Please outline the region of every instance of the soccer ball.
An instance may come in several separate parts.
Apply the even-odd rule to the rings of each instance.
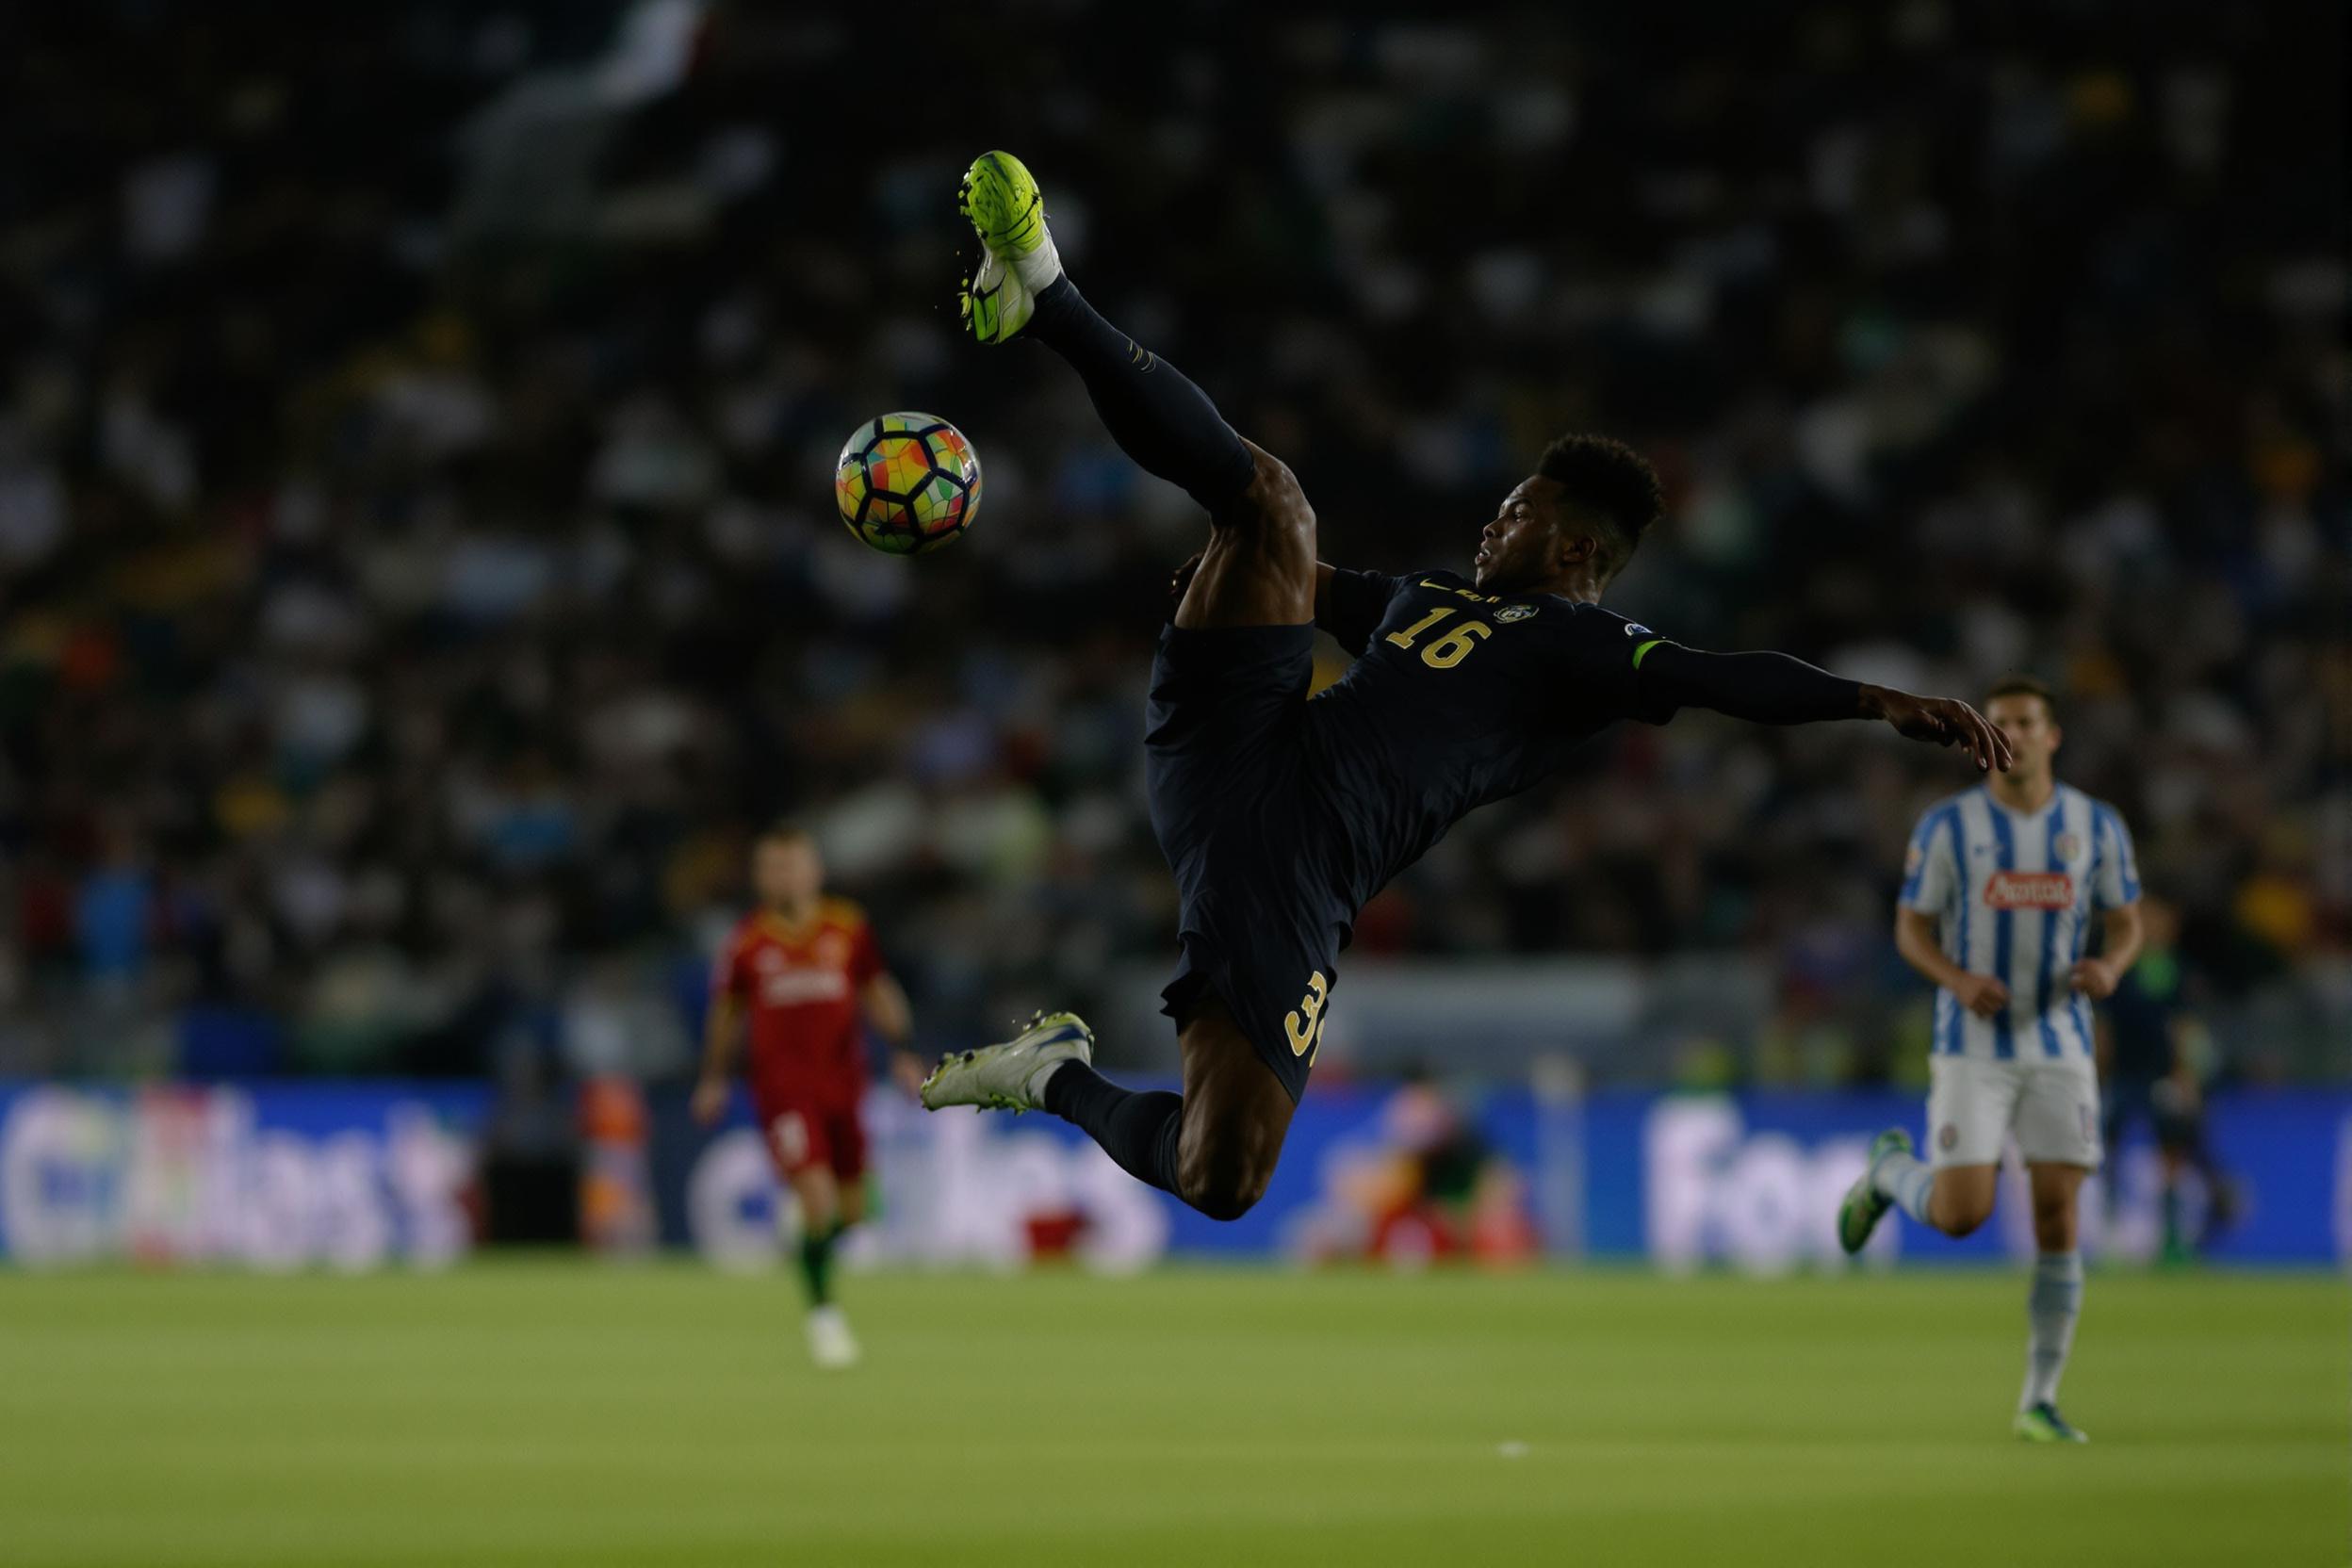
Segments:
[[[981,491],[981,468],[972,444],[951,424],[927,414],[901,412],[883,415],[860,426],[847,440],[838,459],[834,489],[841,516],[855,535],[874,549],[894,555],[915,555],[934,550],[961,537],[975,517]]]

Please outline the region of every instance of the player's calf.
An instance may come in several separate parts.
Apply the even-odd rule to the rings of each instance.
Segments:
[[[1995,1203],[1999,1168],[1992,1166],[1950,1167],[1936,1172],[1928,1206],[1927,1223],[1956,1240],[1973,1233],[1990,1218]]]

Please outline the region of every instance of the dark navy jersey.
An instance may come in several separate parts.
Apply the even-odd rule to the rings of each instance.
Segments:
[[[1548,594],[1485,596],[1454,573],[1429,572],[1399,577],[1335,569],[1322,623],[1358,659],[1347,675],[1308,705],[1319,769],[1353,852],[1342,874],[1357,906],[1428,850],[1458,819],[1485,803],[1523,791],[1558,769],[1576,743],[1620,718],[1663,724],[1675,710],[1662,694],[1644,692],[1638,661],[1661,641],[1648,629],[1598,607]]]

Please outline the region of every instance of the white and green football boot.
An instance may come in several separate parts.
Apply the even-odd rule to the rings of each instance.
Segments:
[[[1043,1093],[1046,1078],[1066,1060],[1091,1061],[1092,1035],[1087,1025],[1073,1013],[1037,1013],[1026,1030],[1010,1041],[945,1055],[920,1088],[921,1102],[929,1111],[957,1105],[1021,1111],[1044,1108]]]
[[[982,264],[965,284],[960,296],[963,319],[979,342],[1001,343],[1019,334],[1034,315],[1036,296],[1062,275],[1063,268],[1048,227],[1043,197],[1034,177],[1021,162],[1007,152],[987,152],[972,163],[959,187],[958,210],[972,224],[983,247]]]
[[[1911,1153],[1912,1146],[1908,1133],[1899,1128],[1883,1132],[1871,1142],[1868,1167],[1844,1196],[1838,1217],[1838,1241],[1846,1255],[1859,1253],[1893,1202],[1875,1188],[1875,1171],[1887,1154],[1894,1152]]]
[[[2086,1434],[2067,1422],[2052,1402],[2045,1400],[2017,1414],[2013,1423],[2013,1431],[2019,1438],[2028,1442],[2086,1444],[2090,1441]]]

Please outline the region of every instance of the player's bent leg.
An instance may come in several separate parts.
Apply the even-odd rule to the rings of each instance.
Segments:
[[[1998,1186],[1999,1166],[1992,1164],[1944,1167],[1936,1170],[1927,1206],[1927,1223],[1955,1240],[1972,1233],[1989,1218],[1994,1209]]]
[[[1250,476],[1235,499],[1213,514],[1210,541],[1173,619],[1184,629],[1307,624],[1315,617],[1315,516],[1292,471],[1276,457],[1244,441],[1250,457]]]
[[[1233,1220],[1247,1213],[1265,1195],[1296,1109],[1288,1091],[1263,1060],[1224,1003],[1212,994],[1204,997],[1180,1032],[1184,1089],[1177,1152],[1177,1196],[1212,1219]]]
[[[1849,1256],[1859,1253],[1889,1209],[1900,1205],[1918,1218],[1924,1214],[1924,1194],[1933,1177],[1916,1157],[1908,1133],[1897,1127],[1881,1133],[1871,1143],[1865,1170],[1850,1187],[1842,1200],[1837,1219],[1837,1230],[1842,1250]]]

